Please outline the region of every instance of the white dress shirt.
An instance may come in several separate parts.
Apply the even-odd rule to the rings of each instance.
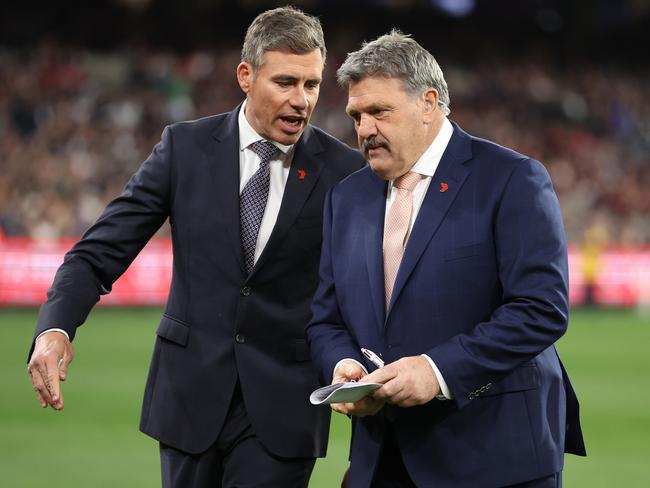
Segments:
[[[270,181],[268,198],[265,210],[260,226],[254,254],[254,261],[257,261],[267,243],[277,220],[295,149],[295,145],[284,145],[274,141],[268,141],[273,143],[279,150],[269,164],[270,170]],[[260,157],[250,149],[250,145],[263,139],[252,127],[246,118],[245,113],[246,102],[244,102],[238,116],[239,136],[239,155],[240,183],[239,190],[240,194],[251,177],[258,169],[260,165]]]
[[[453,132],[453,127],[447,118],[445,118],[440,130],[431,144],[414,164],[410,171],[418,173],[424,176],[417,184],[413,192],[413,200],[412,213],[407,238],[410,234],[433,176],[452,136]],[[428,361],[431,366],[441,388],[442,394],[437,396],[438,399],[452,399],[453,397],[441,373],[431,358],[427,354],[422,354]],[[394,179],[389,182],[386,198],[385,218],[387,218],[390,207],[394,201],[397,193],[393,187]],[[349,360],[357,362],[367,373],[364,366],[352,359],[345,359],[336,364],[335,370],[342,361]]]

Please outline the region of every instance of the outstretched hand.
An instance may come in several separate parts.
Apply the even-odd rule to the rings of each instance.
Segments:
[[[52,331],[45,333],[38,337],[35,343],[34,350],[29,362],[27,370],[31,378],[32,385],[42,407],[46,408],[49,404],[54,410],[62,410],[64,406],[63,394],[61,390],[60,381],[66,381],[68,366],[73,358],[73,347],[66,335],[57,331]]]

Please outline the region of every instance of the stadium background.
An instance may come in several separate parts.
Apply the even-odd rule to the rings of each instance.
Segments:
[[[146,156],[167,123],[231,110],[242,98],[233,76],[246,26],[263,9],[288,2],[191,0],[116,0],[40,2],[29,0],[0,4],[0,328],[0,486],[151,487],[159,485],[157,445],[137,431],[139,406],[154,333],[169,274],[168,228],[164,227],[107,301],[115,304],[149,304],[139,308],[97,307],[75,341],[77,353],[65,391],[67,408],[62,413],[40,412],[25,374],[26,355],[37,310],[29,305],[40,302],[65,249],[95,218]],[[348,51],[396,26],[411,34],[433,53],[443,67],[450,88],[452,118],[467,130],[536,157],[548,167],[561,202],[571,247],[571,325],[559,347],[580,396],[589,458],[568,457],[564,485],[571,487],[647,486],[650,479],[650,394],[648,387],[650,328],[650,66],[647,51],[650,39],[650,2],[642,0],[605,1],[429,0],[301,1],[292,3],[322,18],[329,50],[323,89],[313,122],[354,145],[353,127],[344,114],[345,94],[334,85],[334,72]],[[335,416],[328,459],[318,463],[312,487],[335,487],[344,468],[349,431],[347,419]]]

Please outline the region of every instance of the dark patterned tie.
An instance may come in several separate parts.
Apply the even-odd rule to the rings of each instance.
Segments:
[[[247,273],[250,273],[254,265],[255,249],[260,226],[265,210],[269,192],[270,170],[269,163],[277,151],[277,147],[269,141],[261,140],[249,145],[250,149],[260,157],[260,166],[247,183],[240,196],[240,226],[242,245]]]

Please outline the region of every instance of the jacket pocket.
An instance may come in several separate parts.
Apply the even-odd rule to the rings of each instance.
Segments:
[[[467,258],[480,255],[484,255],[488,254],[489,248],[489,244],[485,242],[481,242],[475,244],[449,248],[444,250],[444,260],[449,261],[459,259]]]
[[[165,314],[164,313],[156,332],[158,336],[182,346],[186,346],[188,339],[190,330],[188,325],[180,321]]]

